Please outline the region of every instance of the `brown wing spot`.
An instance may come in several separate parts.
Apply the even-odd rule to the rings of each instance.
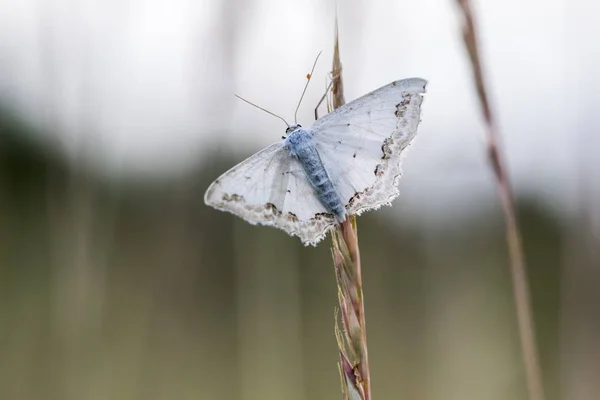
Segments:
[[[394,141],[390,138],[386,138],[383,143],[381,149],[383,154],[382,157],[383,160],[390,158],[391,154],[392,154],[391,145]]]
[[[329,213],[318,213],[311,219],[314,220],[320,220],[329,218],[333,218],[333,214]]]
[[[244,197],[240,195],[234,194],[228,195],[230,194],[225,193],[222,197],[222,200],[228,202],[244,202]]]
[[[293,213],[292,212],[288,212],[288,216],[287,216],[289,221],[295,222],[299,220],[298,219],[297,216]]]
[[[348,208],[352,207],[355,201],[359,200],[361,193],[357,192],[349,199],[347,206],[345,207]]]
[[[395,113],[396,117],[400,118],[404,117],[408,104],[410,104],[411,98],[411,94],[407,93],[406,92],[403,96],[403,100],[399,103],[396,105],[396,109]]]
[[[272,203],[267,203],[265,206],[266,209],[271,211],[273,214],[274,215],[281,215],[281,211],[278,210],[276,206]]]
[[[371,188],[367,188],[361,192],[355,192],[355,193],[350,199],[345,207],[348,210],[354,206],[354,203],[361,199],[363,196],[367,196],[367,197],[371,195]]]

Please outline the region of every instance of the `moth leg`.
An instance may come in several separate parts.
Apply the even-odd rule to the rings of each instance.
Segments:
[[[331,88],[333,83],[333,81],[331,81],[327,87],[325,92],[323,95],[315,108],[315,120],[318,120],[319,118],[318,114],[318,110],[322,103],[327,99],[327,95]]]

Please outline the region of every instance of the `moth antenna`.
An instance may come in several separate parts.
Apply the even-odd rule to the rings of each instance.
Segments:
[[[234,94],[236,97],[245,102],[265,112],[282,120],[286,125],[289,129],[290,126],[284,118],[272,112],[253,103],[247,100],[236,94]]]
[[[297,106],[294,116],[296,125],[297,123],[297,113],[298,111],[306,91],[311,79],[318,60],[322,52],[321,50],[317,56],[315,60],[312,68],[310,74],[307,75],[307,81],[306,83],[300,99]]]

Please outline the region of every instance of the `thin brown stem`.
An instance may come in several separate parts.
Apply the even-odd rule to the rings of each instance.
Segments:
[[[339,348],[340,358],[339,366],[344,400],[371,400],[370,377],[367,346],[366,323],[362,285],[362,271],[357,231],[356,220],[354,216],[349,216],[332,235],[333,242],[332,253],[338,288],[338,295],[343,331],[338,328],[336,319],[336,336]],[[336,18],[336,33],[333,58],[331,91],[333,108],[337,108],[345,104],[343,91],[342,68],[339,51],[337,23]]]
[[[505,172],[506,168],[499,152],[499,147],[494,139],[498,139],[498,132],[492,124],[488,129],[488,136],[491,137],[489,146],[490,158],[496,170],[495,175],[497,180],[499,193],[506,226],[506,237],[509,255],[513,287],[518,321],[519,333],[523,355],[523,360],[525,368],[529,397],[533,400],[544,400],[544,394],[541,369],[539,363],[530,299],[529,287],[520,233],[516,216],[515,208],[508,178]]]
[[[371,400],[370,379],[366,333],[366,327],[362,283],[360,255],[355,221],[355,217],[348,217],[333,234],[333,246],[332,251],[334,266],[338,287],[338,295],[343,331],[336,326],[336,334],[340,355],[340,370],[344,395],[344,400]]]
[[[524,365],[528,392],[530,400],[541,400],[545,398],[543,389],[541,369],[539,363],[530,300],[529,288],[526,271],[526,266],[519,228],[515,210],[512,190],[500,144],[501,140],[501,135],[495,124],[487,94],[478,48],[474,18],[470,0],[456,0],[463,15],[463,39],[469,56],[473,71],[473,76],[486,126],[488,155],[496,181],[506,226],[506,236],[519,330]]]
[[[358,243],[357,228],[355,218],[353,217],[345,220],[341,225],[341,231],[343,239],[348,249],[351,260],[354,266],[355,278],[354,283],[357,296],[355,307],[356,314],[360,328],[360,347],[361,361],[358,366],[362,385],[365,395],[365,400],[371,399],[370,386],[370,374],[368,356],[366,329],[366,323],[364,307],[364,298],[362,288],[362,274],[360,254]]]

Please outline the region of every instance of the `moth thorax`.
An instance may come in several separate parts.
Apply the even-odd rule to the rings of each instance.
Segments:
[[[301,155],[305,151],[309,148],[313,146],[313,139],[312,135],[308,130],[299,126],[290,133],[287,137],[284,142],[284,146],[289,150],[291,155],[296,157]]]

